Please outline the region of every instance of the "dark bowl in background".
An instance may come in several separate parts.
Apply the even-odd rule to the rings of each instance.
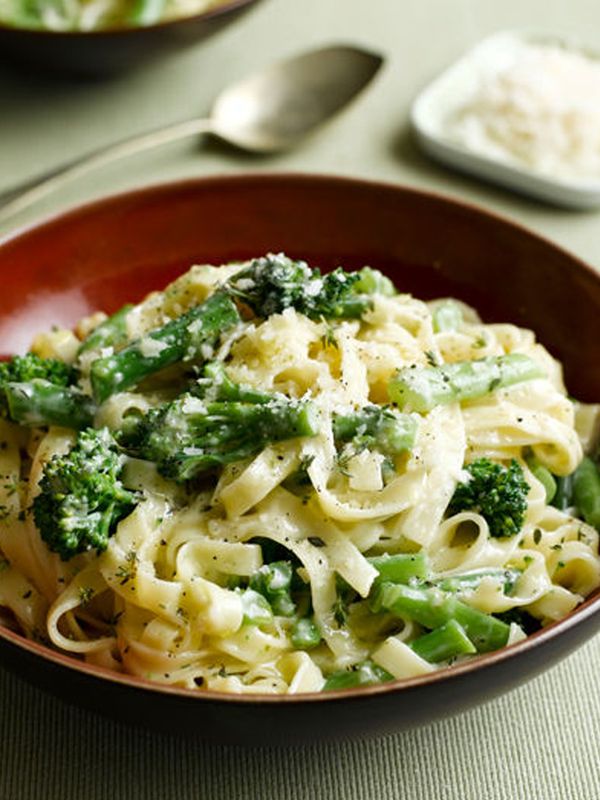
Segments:
[[[223,5],[203,13],[179,18],[147,26],[100,30],[87,32],[61,32],[16,28],[0,24],[0,60],[47,73],[57,73],[86,77],[107,77],[142,65],[160,54],[177,50],[197,43],[211,36],[240,17],[259,0],[231,0]]]
[[[53,324],[70,325],[91,309],[115,310],[126,300],[138,300],[194,263],[217,263],[281,250],[327,269],[341,264],[350,269],[368,264],[389,273],[399,288],[425,298],[451,294],[475,305],[487,321],[503,320],[533,328],[552,353],[563,361],[570,393],[588,402],[600,397],[600,276],[584,263],[548,241],[504,219],[450,199],[405,188],[334,177],[299,175],[250,175],[173,183],[116,196],[81,208],[5,239],[0,245],[0,272],[4,279],[0,299],[0,341],[5,354],[26,348],[34,333]],[[213,741],[253,744],[286,744],[387,733],[419,725],[481,703],[535,676],[572,652],[600,628],[600,596],[598,591],[565,619],[508,648],[420,678],[344,692],[277,697],[253,695],[240,697],[170,688],[93,667],[29,641],[0,623],[0,664],[64,700],[134,724]]]

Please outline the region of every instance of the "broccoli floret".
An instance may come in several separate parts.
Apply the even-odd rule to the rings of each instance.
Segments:
[[[482,515],[487,521],[491,535],[495,537],[514,536],[521,530],[527,507],[527,496],[529,488],[520,465],[513,459],[508,467],[491,461],[486,458],[480,458],[465,467],[471,478],[467,482],[459,483],[449,504],[448,511],[452,514],[467,510],[472,510]]]
[[[254,259],[248,267],[235,274],[225,285],[226,291],[246,304],[259,316],[266,317],[292,307],[312,319],[331,318],[359,318],[371,305],[370,294],[379,291],[389,294],[391,284],[377,271],[366,268],[369,272],[345,272],[341,267],[322,275],[319,269],[311,269],[304,261],[295,261],[282,254],[270,254],[265,257]]]
[[[268,402],[260,403],[237,402],[207,402],[186,392],[175,400],[153,409],[138,419],[132,418],[119,435],[119,442],[133,455],[156,463],[160,474],[179,482],[187,481],[209,471],[248,457],[258,452],[270,443],[291,438],[316,435],[318,431],[318,415],[311,402],[291,400],[282,395],[271,396]]]
[[[28,383],[34,380],[42,379],[57,386],[66,387],[75,383],[77,376],[76,370],[70,365],[58,359],[50,358],[43,358],[33,353],[29,353],[24,356],[14,356],[9,360],[0,362],[0,415],[5,417],[10,415],[6,395],[6,386],[11,383]]]
[[[9,382],[23,382],[38,378],[43,378],[57,385],[66,386],[75,382],[77,374],[73,366],[55,358],[43,358],[33,353],[28,353],[24,356],[14,356],[9,361],[0,362],[0,385]]]
[[[89,428],[80,432],[72,449],[64,455],[56,455],[46,464],[39,486],[40,492],[33,502],[34,519],[42,538],[51,550],[58,553],[64,562],[79,553],[94,549],[100,552],[106,549],[109,538],[114,532],[119,521],[131,513],[138,501],[138,496],[124,487],[121,481],[121,474],[126,460],[109,431],[105,428],[97,430]]]

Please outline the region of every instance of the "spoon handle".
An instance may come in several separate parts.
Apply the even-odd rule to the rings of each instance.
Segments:
[[[26,208],[70,180],[78,177],[118,159],[135,154],[187,137],[212,131],[212,123],[210,119],[191,119],[142,134],[133,136],[99,149],[66,163],[31,180],[0,193],[0,223]]]

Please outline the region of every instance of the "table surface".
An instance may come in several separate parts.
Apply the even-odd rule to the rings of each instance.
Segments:
[[[68,159],[118,138],[206,111],[219,88],[268,62],[313,46],[335,42],[358,43],[386,54],[387,65],[367,94],[295,153],[266,158],[244,155],[212,141],[188,140],[101,170],[66,187],[0,229],[1,234],[80,201],[143,184],[184,177],[245,171],[281,171],[325,172],[387,180],[445,192],[499,212],[543,234],[600,268],[600,213],[557,210],[448,171],[428,161],[414,146],[408,131],[408,111],[412,99],[425,84],[476,41],[499,29],[529,28],[572,35],[600,49],[600,6],[593,0],[301,0],[266,0],[246,17],[210,41],[144,67],[136,73],[110,81],[87,82],[21,74],[0,66],[0,191]],[[204,745],[129,729],[66,706],[0,670],[0,800],[62,800],[218,798],[345,798],[417,798],[425,800],[596,800],[600,793],[600,640],[598,636],[565,661],[519,689],[468,713],[412,732],[360,742],[308,746],[291,751],[265,749],[252,751]]]

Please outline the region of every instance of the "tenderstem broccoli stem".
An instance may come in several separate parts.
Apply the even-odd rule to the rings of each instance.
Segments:
[[[349,415],[335,415],[333,421],[333,431],[335,440],[339,442],[354,442],[359,450],[362,445],[369,448],[375,448],[386,455],[393,456],[411,450],[414,444],[416,432],[416,422],[414,418],[408,415],[400,414],[393,409],[376,406],[367,406]]]
[[[206,352],[216,344],[221,334],[239,321],[239,316],[233,301],[222,292],[216,292],[203,303],[171,321],[161,328],[151,332],[141,339],[137,340],[113,355],[95,360],[91,365],[90,376],[95,399],[99,404],[113,394],[135,385],[145,378],[177,362],[200,359],[206,361]]]
[[[132,304],[127,304],[120,309],[97,326],[81,344],[78,353],[81,354],[88,351],[109,347],[118,347],[127,341],[127,326],[126,322],[129,311],[133,308]]]
[[[15,382],[6,384],[4,390],[10,418],[17,423],[28,426],[40,426],[53,425],[75,429],[81,429],[91,426],[95,411],[95,406],[91,398],[74,388],[57,385],[43,379],[35,379],[28,382]]]
[[[420,637],[413,641],[410,646],[419,656],[429,662],[435,663],[453,658],[460,655],[466,655],[476,653],[476,648],[467,635],[464,628],[455,620],[451,619],[447,623]]]
[[[400,369],[388,384],[388,392],[390,399],[401,407],[422,413],[427,412],[440,405],[484,397],[497,389],[543,376],[543,372],[533,360],[524,354],[514,353],[507,355],[453,363],[437,367],[416,366]]]
[[[597,466],[589,457],[585,457],[573,475],[573,498],[576,507],[587,523],[600,530],[600,472]]]
[[[220,402],[222,401],[261,404],[269,403],[273,399],[273,395],[255,390],[251,387],[238,384],[229,378],[222,363],[214,360],[205,365],[203,371],[203,377],[199,378],[191,391],[196,396]]]
[[[212,403],[207,405],[204,411],[187,415],[177,413],[179,409],[173,409],[151,435],[148,449],[140,452],[141,457],[156,462],[164,475],[179,481],[189,480],[199,474],[223,465],[244,459],[263,449],[269,443],[297,437],[312,436],[318,432],[318,422],[315,409],[310,403],[286,402],[267,405],[254,405],[238,403]],[[181,432],[184,427],[188,429],[184,437],[180,439]]]
[[[506,645],[510,629],[509,625],[458,600],[454,597],[445,595],[438,589],[427,589],[383,582],[372,601],[372,607],[374,611],[384,610],[401,617],[411,619],[431,630],[441,627],[453,619],[462,626],[479,653],[496,650]]]

